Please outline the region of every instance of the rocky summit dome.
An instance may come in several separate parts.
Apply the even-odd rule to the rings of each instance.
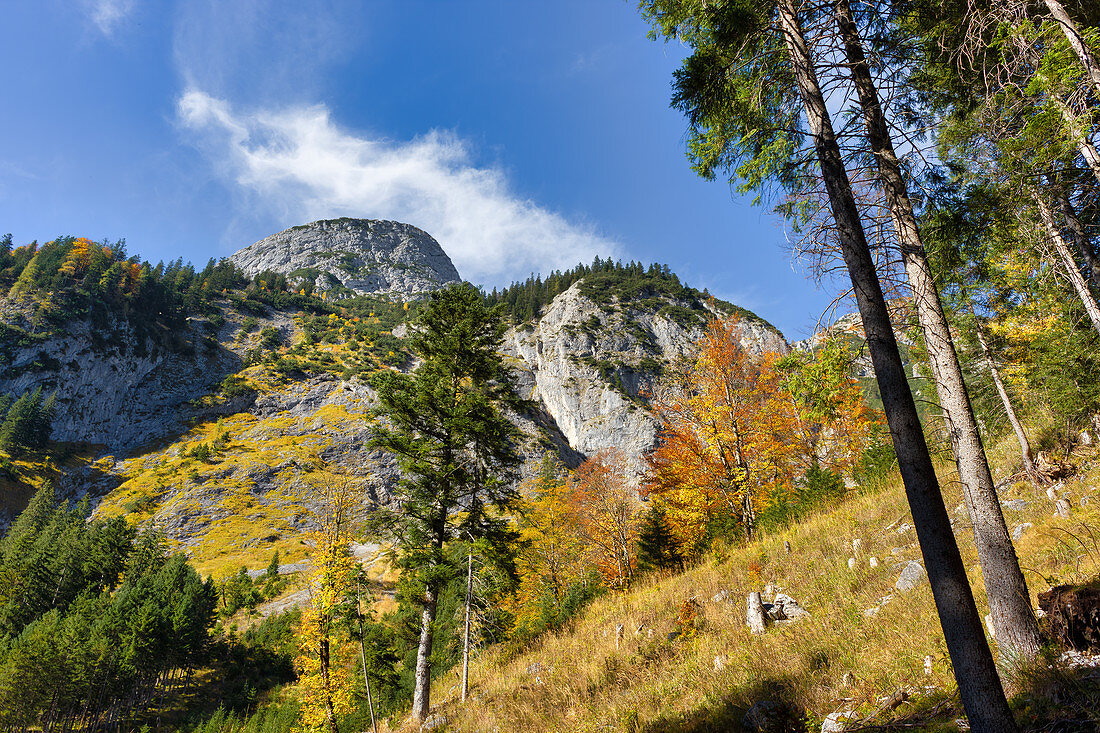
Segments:
[[[334,295],[383,294],[412,296],[462,280],[449,257],[434,238],[415,226],[394,221],[342,218],[333,220],[322,220],[284,230],[236,252],[228,258],[250,276],[269,270],[285,274],[296,285],[311,282],[317,292],[330,292]]]

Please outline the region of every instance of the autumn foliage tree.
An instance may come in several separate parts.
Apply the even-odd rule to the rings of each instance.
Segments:
[[[803,468],[820,465],[836,473],[851,473],[863,457],[863,451],[879,439],[885,427],[881,416],[868,405],[859,380],[852,376],[852,356],[842,337],[832,336],[811,351],[795,351],[778,360],[775,365],[781,372],[783,387],[793,406]]]
[[[698,358],[675,369],[654,396],[652,403],[661,433],[660,445],[647,457],[649,468],[646,480],[647,492],[667,508],[669,519],[686,549],[699,550],[709,523],[718,515],[731,517],[747,539],[753,535],[759,511],[775,489],[791,483],[795,476],[799,432],[796,413],[785,393],[774,353],[752,358],[742,346],[736,316],[711,321],[699,345]]]
[[[350,539],[350,523],[355,501],[353,484],[344,477],[334,477],[314,488],[320,497],[319,510],[314,514],[319,528],[313,533],[314,549],[312,560],[314,568],[310,578],[309,591],[310,603],[303,610],[298,631],[299,653],[295,661],[300,699],[300,722],[305,730],[338,732],[338,720],[352,711],[352,694],[355,686],[352,675],[354,651],[346,640],[341,641],[337,633],[343,616],[347,613],[352,580],[356,565],[348,550]]]
[[[683,549],[690,555],[705,547],[709,530],[717,522],[732,521],[746,539],[752,536],[764,507],[787,501],[798,479],[810,469],[822,466],[839,473],[851,471],[874,436],[879,420],[865,403],[857,380],[851,377],[848,360],[840,343],[827,343],[816,352],[780,357],[773,353],[752,356],[740,343],[739,320],[734,316],[711,321],[698,345],[698,356],[671,372],[652,402],[661,432],[660,444],[647,458],[649,469],[644,485],[652,498],[663,508]]]
[[[611,587],[624,587],[633,576],[637,563],[636,543],[638,522],[641,511],[641,503],[628,477],[630,471],[624,454],[616,449],[602,449],[578,468],[574,474],[572,483],[574,512],[580,535],[592,564],[596,566]]]
[[[560,618],[570,588],[585,576],[584,547],[575,516],[573,498],[574,489],[564,471],[549,454],[544,458],[539,474],[523,489],[524,499],[519,514],[521,549],[517,558],[517,569],[520,581],[516,597],[516,628],[523,630],[534,630],[548,620]]]

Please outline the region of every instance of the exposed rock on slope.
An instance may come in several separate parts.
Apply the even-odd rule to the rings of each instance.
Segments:
[[[0,394],[19,395],[41,385],[48,392],[56,390],[58,404],[51,435],[54,440],[102,445],[113,451],[123,451],[183,431],[187,419],[201,416],[197,411],[187,409],[188,402],[209,393],[225,375],[239,370],[241,358],[215,341],[206,341],[202,332],[192,324],[184,333],[174,334],[171,342],[157,343],[150,339],[140,339],[123,324],[106,334],[94,330],[86,321],[71,322],[66,330],[32,346],[14,351],[13,360],[0,374]]]
[[[539,401],[573,449],[589,456],[604,448],[616,447],[635,459],[653,446],[656,435],[654,420],[644,406],[644,394],[652,388],[662,369],[685,354],[703,333],[698,321],[679,321],[650,308],[638,308],[631,302],[600,305],[583,295],[580,281],[555,298],[534,325],[511,330],[506,337],[505,351],[515,358],[522,384],[528,385],[530,398]],[[761,322],[746,319],[741,322],[742,346],[754,353],[789,350],[786,342],[778,332]],[[687,304],[673,303],[684,310]]]
[[[311,282],[318,292],[330,291],[336,294],[385,294],[414,295],[438,288],[445,284],[460,281],[458,272],[437,241],[425,232],[411,225],[391,221],[341,218],[334,220],[323,220],[279,232],[233,254],[229,259],[250,276],[269,270],[285,274],[294,282]]]
[[[324,304],[309,298],[258,298],[233,292],[214,298],[173,330],[153,323],[145,337],[130,323],[100,333],[89,319],[73,319],[51,334],[35,333],[30,316],[11,303],[3,318],[20,338],[6,341],[0,391],[16,396],[40,385],[59,394],[53,440],[90,444],[58,479],[62,494],[99,499],[98,511],[156,525],[206,571],[219,572],[266,562],[275,548],[288,562],[305,556],[300,534],[310,528],[316,487],[337,479],[354,481],[364,506],[389,503],[399,473],[394,457],[369,449],[374,395],[367,383],[374,370],[410,366],[402,341],[410,296],[459,279],[451,262],[432,238],[412,226],[388,222],[337,219],[288,230],[238,252],[233,259],[250,274],[272,269],[344,296],[360,291],[390,295]],[[604,448],[619,448],[637,465],[656,440],[656,428],[645,399],[664,370],[693,349],[709,316],[740,309],[683,286],[670,273],[639,269],[592,273],[561,292],[533,319],[508,331],[504,346],[521,394],[533,401],[529,414],[511,416],[523,434],[524,478],[533,475],[546,452],[557,455],[570,468]],[[742,345],[750,351],[788,351],[787,343],[774,327],[742,311]]]

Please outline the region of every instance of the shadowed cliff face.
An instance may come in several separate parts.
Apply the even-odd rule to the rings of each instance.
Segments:
[[[425,232],[411,225],[391,221],[356,219],[321,220],[279,232],[233,254],[229,259],[250,276],[269,270],[287,275],[295,287],[312,284],[316,292],[330,292],[336,295],[387,294],[401,296],[414,296],[460,280],[458,272],[437,241]]]

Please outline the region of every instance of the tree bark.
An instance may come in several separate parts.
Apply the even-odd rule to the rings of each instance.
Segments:
[[[357,602],[356,609],[359,631],[359,641],[365,689],[371,719],[372,733],[377,733],[377,725],[376,720],[365,652],[365,637],[363,619],[360,608],[359,585],[357,580],[356,593],[356,598]]]
[[[1088,236],[1082,223],[1067,196],[1063,194],[1061,205],[1062,213],[1071,232],[1077,251],[1084,261],[1089,271],[1089,278],[1094,288],[1100,291],[1100,258],[1092,245],[1090,245]]]
[[[1044,0],[1044,4],[1052,16],[1058,23],[1082,66],[1085,76],[1098,100],[1100,100],[1100,64],[1085,43],[1083,37],[1059,0]]]
[[[752,634],[763,634],[766,630],[766,621],[760,592],[750,592],[747,597],[746,618],[751,630]]]
[[[984,632],[949,519],[890,322],[886,303],[833,127],[793,0],[777,1],[779,20],[832,209],[843,257],[849,271],[908,500],[960,694],[972,730],[982,733],[1010,733],[1016,729]]]
[[[908,192],[907,181],[895,149],[877,91],[849,5],[849,0],[837,0],[834,6],[853,83],[857,91],[869,141],[877,163],[878,175],[891,215],[928,352],[929,362],[953,450],[973,533],[999,647],[1013,663],[1032,660],[1038,657],[1042,641],[1026,585],[1004,517],[953,341]]]
[[[330,653],[329,640],[326,634],[320,641],[319,648],[319,657],[322,679],[322,683],[325,693],[325,704],[327,724],[329,733],[339,733],[332,699],[332,695],[330,673]]]
[[[1033,197],[1036,203],[1040,214],[1040,218],[1049,240],[1062,263],[1065,273],[1070,281],[1071,285],[1081,301],[1095,329],[1100,333],[1100,306],[1090,291],[1079,269],[1079,265],[1073,256],[1055,221],[1052,210],[1039,192],[1033,192]]]
[[[1095,177],[1100,181],[1100,152],[1089,140],[1087,136],[1079,127],[1075,114],[1068,104],[1055,96],[1052,96],[1052,100],[1061,112],[1070,137],[1074,140],[1078,150]]]
[[[421,629],[416,662],[412,711],[412,716],[415,721],[423,722],[427,717],[430,710],[430,685],[431,669],[430,658],[434,636],[434,624],[437,608],[438,590],[430,584],[425,591],[424,607],[422,611]]]
[[[1038,475],[1034,463],[1034,456],[1026,433],[1018,418],[998,369],[993,359],[982,330],[981,325],[976,323],[975,328],[978,341],[1008,419],[1020,446],[1022,465],[1029,478],[1034,485],[1039,485]]]

